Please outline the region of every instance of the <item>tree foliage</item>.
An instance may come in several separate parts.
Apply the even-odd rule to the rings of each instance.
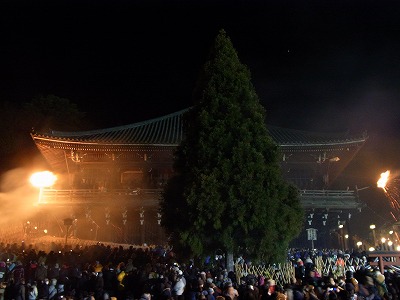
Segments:
[[[221,30],[216,39],[198,82],[194,95],[195,104],[185,115],[185,138],[177,149],[174,168],[175,176],[169,180],[161,201],[163,220],[162,224],[170,235],[175,248],[199,257],[211,254],[220,249],[227,253],[240,254],[265,262],[276,262],[284,257],[289,242],[300,232],[303,213],[296,188],[286,183],[282,176],[279,162],[281,157],[279,149],[269,134],[265,122],[265,112],[252,85],[250,73],[246,66],[240,63],[238,56],[225,32]]]
[[[36,130],[41,131],[48,131],[50,128],[61,131],[66,131],[79,130],[83,125],[85,113],[81,112],[76,104],[70,101],[71,100],[53,95],[41,96],[43,95],[34,97],[30,102],[25,103],[23,107],[23,113],[26,120],[25,124],[27,124]]]

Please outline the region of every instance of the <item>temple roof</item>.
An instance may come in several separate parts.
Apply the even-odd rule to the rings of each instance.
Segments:
[[[183,137],[183,115],[189,109],[185,109],[165,116],[127,125],[109,128],[87,131],[66,132],[58,131],[51,131],[47,133],[32,133],[33,140],[43,140],[53,142],[100,145],[114,145],[119,146],[123,145],[168,146],[178,146]],[[368,137],[365,134],[357,136],[350,136],[346,133],[319,133],[289,129],[267,125],[267,127],[274,141],[282,147],[317,147],[364,143]]]

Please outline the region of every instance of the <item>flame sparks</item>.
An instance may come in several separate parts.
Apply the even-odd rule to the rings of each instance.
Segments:
[[[386,187],[390,176],[390,170],[385,171],[387,172],[381,173],[380,178],[377,182],[377,186],[380,188],[381,188],[386,191],[387,191]]]
[[[386,172],[382,173],[381,174],[380,178],[377,182],[377,187],[382,188],[384,192],[387,199],[388,199],[391,206],[395,211],[396,216],[391,212],[392,217],[397,221],[397,220],[400,215],[400,193],[399,184],[400,180],[398,177],[398,171],[393,174],[388,170]]]

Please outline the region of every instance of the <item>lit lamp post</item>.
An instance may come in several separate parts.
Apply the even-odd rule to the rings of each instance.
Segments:
[[[387,244],[388,244],[388,250],[390,251],[394,250],[392,249],[393,243],[393,242],[389,240]]]
[[[376,226],[373,224],[371,224],[370,227],[371,231],[372,229],[373,239],[373,244],[375,247],[376,243],[376,239],[375,230]]]
[[[386,241],[386,238],[382,237],[381,240],[382,246],[382,250],[387,250],[386,247],[386,243],[385,245]]]
[[[388,242],[389,250],[394,251],[393,241],[394,239],[394,232],[395,231],[391,230],[387,233],[389,233],[389,240]]]
[[[41,204],[42,200],[43,188],[52,186],[58,178],[51,172],[49,171],[44,171],[42,172],[38,172],[31,175],[30,179],[30,183],[34,186],[39,188],[39,193],[38,204]]]
[[[363,243],[360,241],[359,240],[356,244],[358,248],[359,249],[360,249]]]

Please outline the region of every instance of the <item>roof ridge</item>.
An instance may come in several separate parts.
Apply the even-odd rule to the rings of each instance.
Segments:
[[[367,135],[365,131],[361,133],[352,133],[348,130],[338,131],[333,132],[321,131],[314,131],[298,129],[284,127],[273,125],[267,124],[268,131],[269,130],[277,130],[282,132],[286,132],[302,134],[309,136],[321,136],[338,137],[340,138],[347,137],[347,139],[362,138],[360,137],[365,138]]]
[[[172,118],[182,114],[191,108],[187,108],[176,112],[166,115],[160,117],[154,118],[139,122],[118,126],[99,129],[90,130],[84,131],[60,131],[52,130],[50,131],[51,135],[60,136],[82,136],[98,134],[107,133],[114,131],[118,131],[123,130],[130,129],[153,123],[164,120]]]

